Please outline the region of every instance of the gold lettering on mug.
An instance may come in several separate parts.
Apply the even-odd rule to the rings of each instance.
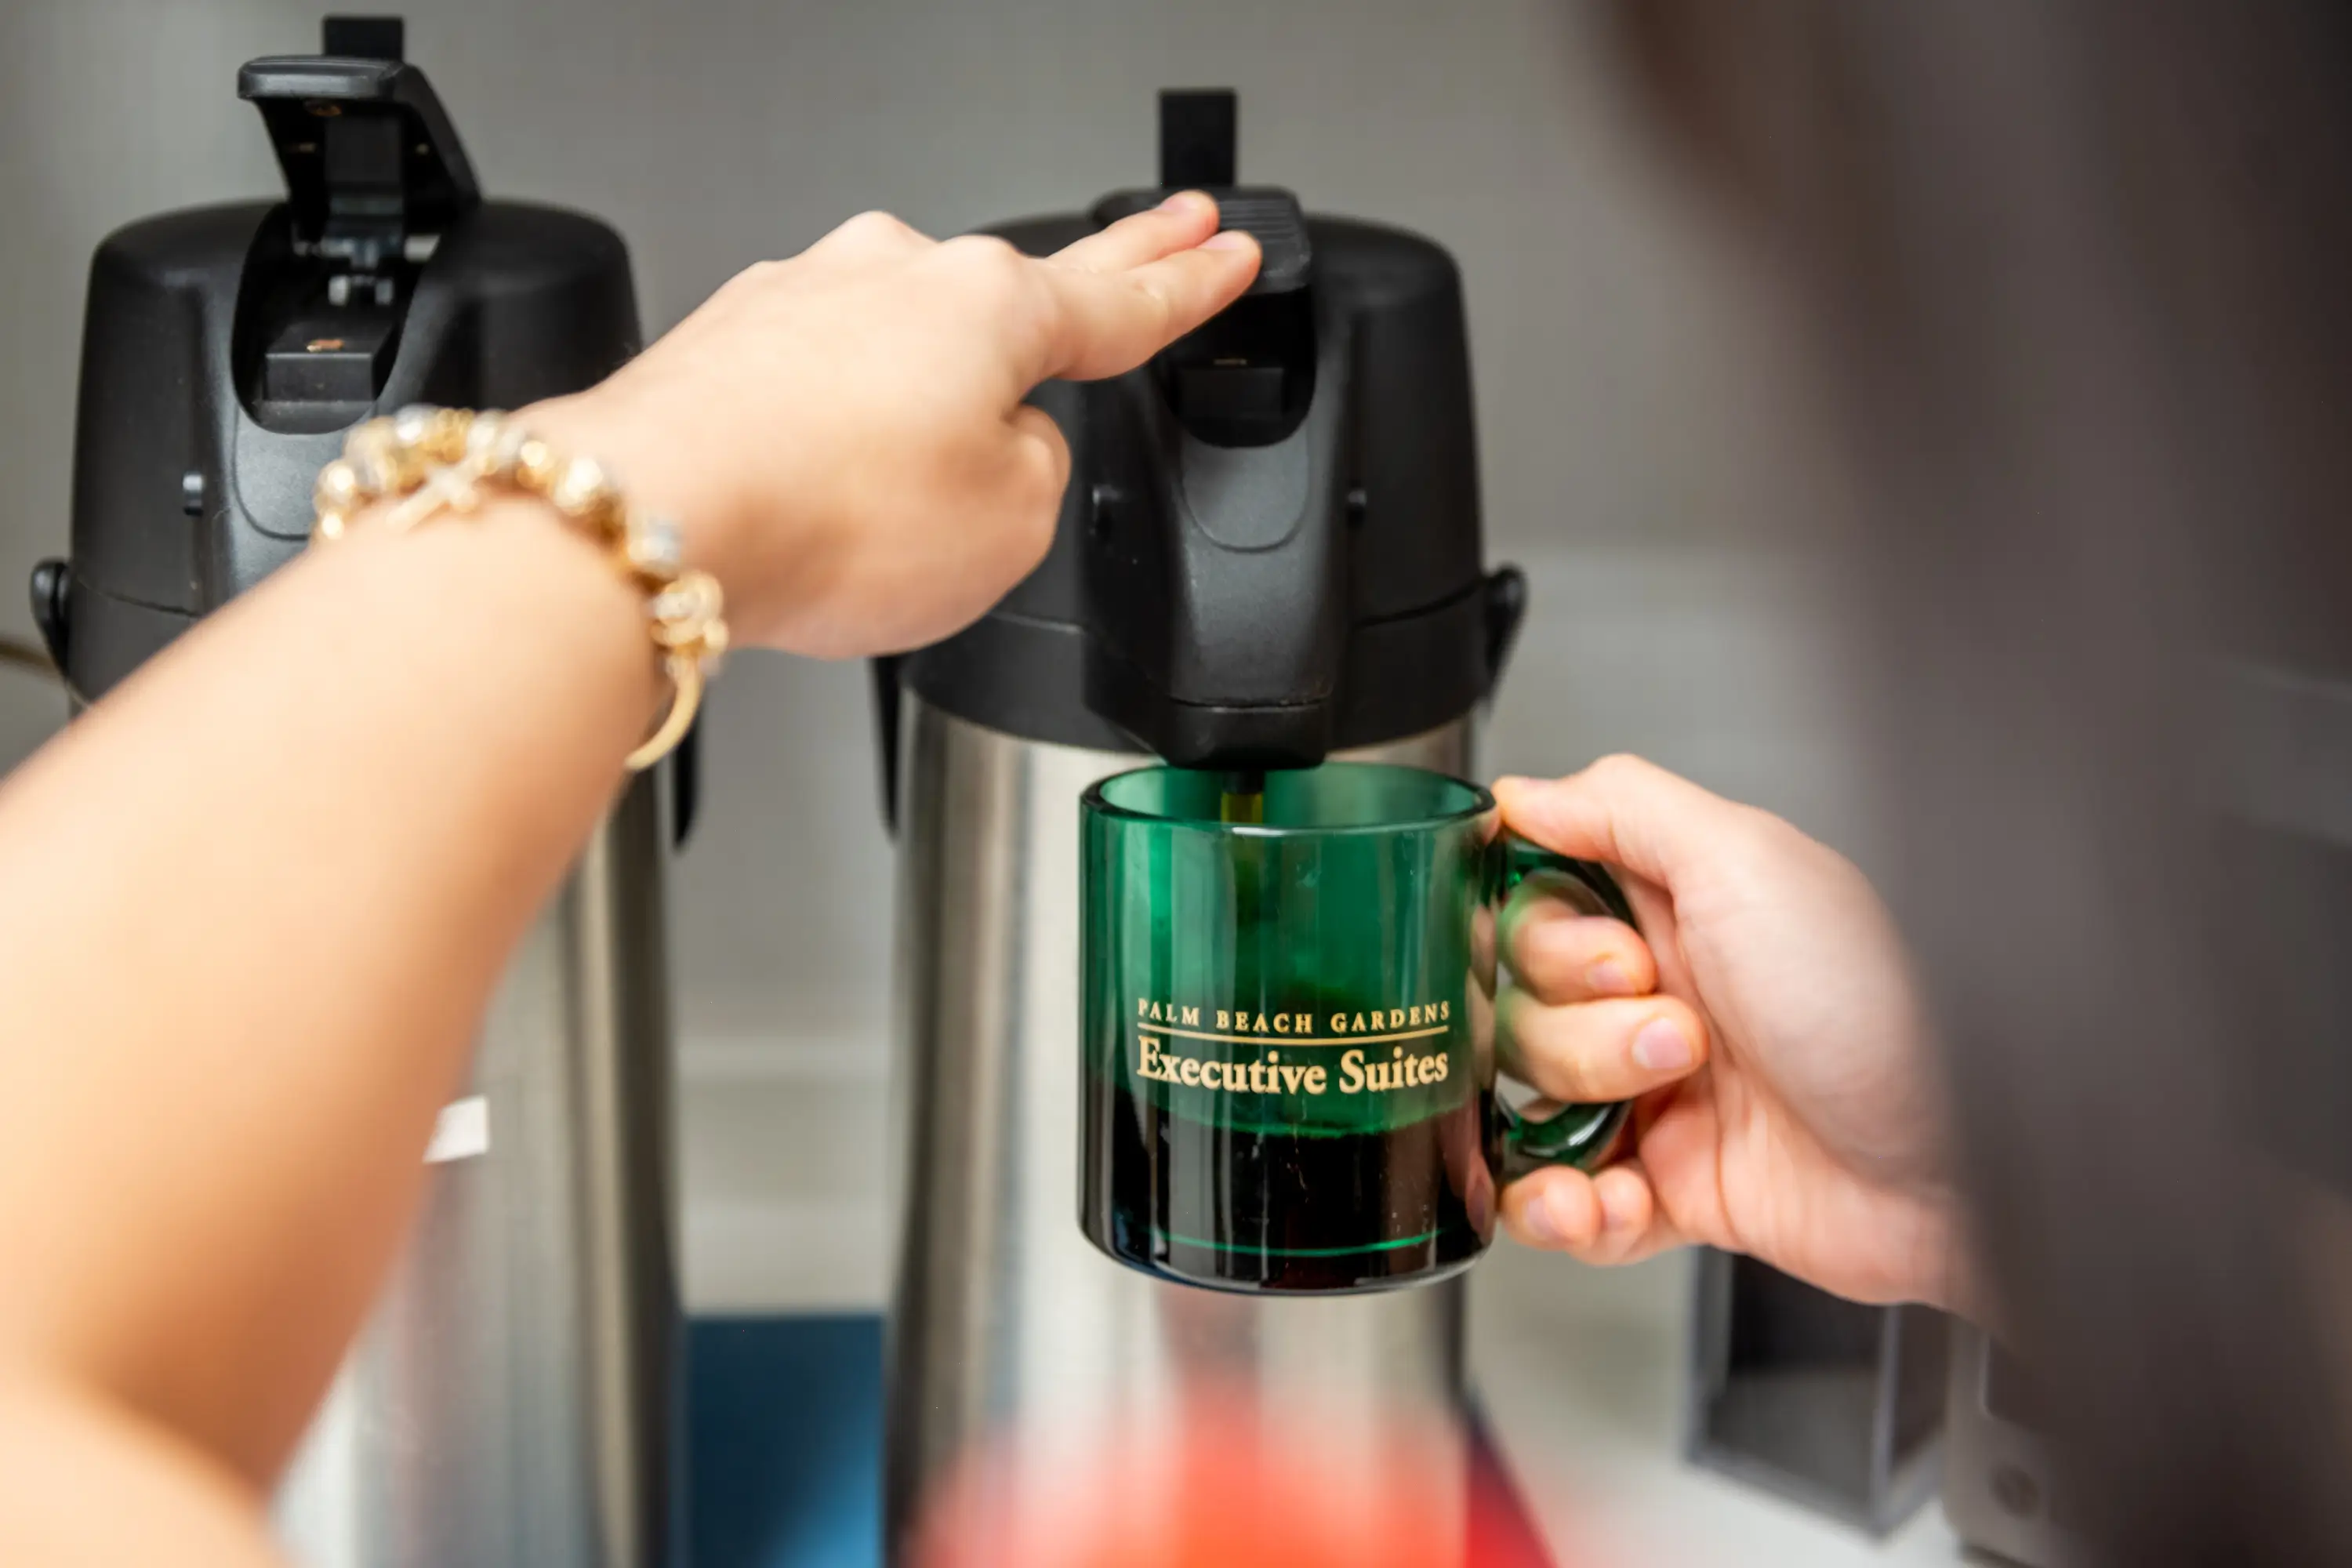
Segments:
[[[1226,1093],[1322,1095],[1331,1091],[1335,1076],[1339,1093],[1381,1093],[1444,1083],[1450,1077],[1450,1000],[1356,1013],[1333,1013],[1325,1036],[1315,1036],[1316,1015],[1303,1012],[1265,1012],[1251,1008],[1205,1008],[1162,999],[1137,999],[1136,1078]],[[1336,1067],[1311,1059],[1284,1061],[1281,1048],[1237,1059],[1228,1047],[1262,1039],[1270,1047],[1280,1040],[1289,1047],[1362,1046],[1341,1053]],[[1378,1047],[1389,1047],[1384,1060]]]

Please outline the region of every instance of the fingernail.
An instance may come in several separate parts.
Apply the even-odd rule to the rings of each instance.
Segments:
[[[1606,1189],[1611,1184],[1599,1184],[1604,1189],[1599,1194],[1602,1227],[1606,1232],[1627,1228],[1632,1215],[1621,1206],[1624,1200],[1621,1197],[1618,1205],[1612,1205]]]
[[[1205,198],[1202,193],[1191,190],[1181,190],[1171,194],[1160,204],[1160,210],[1170,212],[1181,212],[1193,207]]]
[[[1554,1214],[1547,1198],[1540,1195],[1528,1205],[1524,1214],[1524,1225],[1538,1244],[1556,1246],[1564,1244],[1567,1238],[1565,1229]]]
[[[1244,231],[1225,228],[1203,241],[1201,248],[1222,251],[1248,250],[1255,247],[1255,240]]]
[[[1689,1067],[1695,1059],[1691,1043],[1678,1026],[1669,1019],[1661,1017],[1645,1024],[1637,1033],[1632,1043],[1631,1055],[1636,1065],[1645,1069],[1659,1072],[1679,1071]]]
[[[1635,989],[1629,972],[1616,958],[1609,957],[1598,961],[1590,967],[1586,975],[1588,988],[1598,995],[1632,995]]]

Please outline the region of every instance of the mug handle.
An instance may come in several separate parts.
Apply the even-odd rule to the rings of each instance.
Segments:
[[[1615,879],[1601,865],[1557,854],[1512,834],[1499,840],[1501,862],[1492,900],[1496,910],[1496,963],[1502,965],[1515,911],[1527,900],[1552,897],[1588,915],[1611,917],[1635,926],[1633,911]],[[1507,1179],[1550,1163],[1593,1171],[1610,1157],[1630,1114],[1631,1101],[1568,1105],[1543,1118],[1525,1117],[1497,1098],[1495,1102],[1501,1121]]]

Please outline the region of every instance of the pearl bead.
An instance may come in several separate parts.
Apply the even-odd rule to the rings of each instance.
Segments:
[[[338,460],[326,466],[320,474],[317,486],[319,510],[348,509],[362,498],[363,492],[359,475],[349,461]]]
[[[595,510],[610,498],[610,489],[604,469],[591,458],[578,458],[569,462],[549,493],[549,500],[561,510],[572,517],[581,517]]]
[[[647,517],[635,520],[628,533],[625,549],[628,564],[641,574],[666,579],[675,575],[683,566],[683,544],[681,529],[674,520],[661,517]]]

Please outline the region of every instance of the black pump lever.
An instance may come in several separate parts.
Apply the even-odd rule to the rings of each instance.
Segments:
[[[1105,225],[1150,207],[1177,190],[1198,189],[1209,193],[1219,203],[1222,228],[1247,231],[1259,243],[1262,267],[1247,295],[1255,297],[1297,292],[1309,286],[1313,268],[1311,240],[1301,205],[1293,192],[1278,187],[1237,184],[1237,98],[1232,89],[1170,89],[1160,96],[1160,184],[1153,188],[1117,192],[1096,205],[1093,218]]]
[[[312,57],[269,57],[249,62],[239,71],[238,92],[260,110],[288,185],[295,237],[304,247],[346,260],[357,272],[370,273],[400,256],[412,238],[436,235],[481,199],[467,153],[439,99],[422,71],[399,58],[403,33],[397,18],[332,17],[324,26],[325,54]]]
[[[1295,195],[1282,188],[1233,186],[1234,112],[1229,93],[1175,92],[1161,96],[1161,175],[1172,185],[1202,185],[1220,204],[1226,226],[1248,229],[1265,253],[1259,278],[1247,295],[1158,355],[1148,371],[1106,386],[1095,478],[1127,495],[1131,516],[1124,545],[1090,553],[1087,588],[1094,624],[1106,631],[1087,668],[1087,700],[1095,711],[1177,765],[1255,773],[1321,762],[1339,724],[1349,618],[1352,334],[1322,316],[1307,222]],[[1105,197],[1091,216],[1105,224],[1163,200],[1167,186]]]

